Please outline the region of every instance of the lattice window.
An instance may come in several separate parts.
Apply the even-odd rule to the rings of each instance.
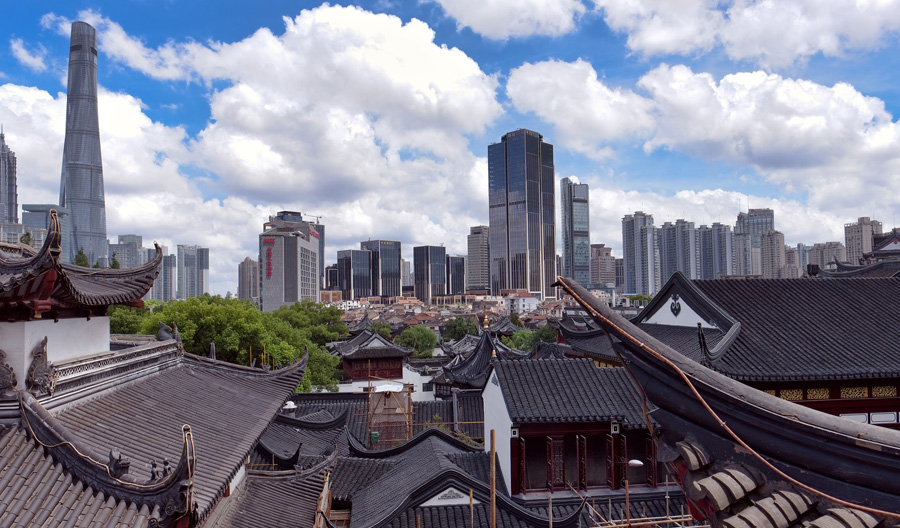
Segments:
[[[872,389],[872,397],[878,398],[895,397],[897,396],[897,386],[873,386]]]
[[[770,390],[765,390],[766,393],[771,395],[774,396],[776,395],[776,391],[773,389],[768,389]]]
[[[803,393],[802,389],[781,389],[780,394],[781,398],[790,401],[797,401],[803,399]]]
[[[840,391],[840,398],[845,399],[864,398],[868,397],[868,387],[843,387]]]
[[[807,399],[812,400],[821,400],[830,398],[830,390],[826,388],[811,388],[807,390]]]

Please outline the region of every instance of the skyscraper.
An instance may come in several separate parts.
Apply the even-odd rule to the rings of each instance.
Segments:
[[[844,224],[846,251],[846,260],[852,264],[859,264],[864,254],[872,251],[873,247],[873,236],[882,234],[882,223],[877,220],[872,220],[868,217],[860,217],[857,222]]]
[[[489,227],[484,225],[471,227],[467,240],[468,253],[467,258],[467,290],[488,290],[490,287],[490,278]]]
[[[697,269],[699,257],[696,231],[694,223],[679,218],[675,223],[665,222],[659,230],[658,236],[660,257],[660,282],[665,284],[676,271],[680,272],[689,279],[698,279]]]
[[[168,254],[168,249],[165,245],[160,247],[163,256],[161,270],[151,289],[144,298],[167,302],[176,298],[177,267],[176,256]],[[154,258],[156,253],[154,248],[147,249],[148,260]]]
[[[373,253],[368,250],[342,250],[337,252],[338,283],[344,300],[356,300],[372,296],[372,286],[373,280],[372,267]]]
[[[5,141],[5,136],[3,132],[2,125],[0,125],[0,223],[18,223],[17,181],[16,178],[16,157],[14,152],[10,150]]]
[[[717,222],[709,226],[703,225],[697,228],[699,253],[698,278],[703,279],[716,279],[724,275],[734,275],[734,267],[733,237],[731,227]]]
[[[458,255],[456,256],[446,256],[446,295],[456,295],[465,293],[466,273],[466,257]]]
[[[616,259],[612,254],[612,249],[602,244],[591,244],[590,248],[591,284],[595,285],[616,284]]]
[[[259,254],[260,284],[259,288],[260,310],[268,312],[275,310],[282,306],[291,305],[298,301],[309,300],[318,302],[321,276],[318,268],[320,260],[318,255],[320,244],[319,240],[320,236],[315,224],[303,221],[300,212],[280,211],[274,216],[270,216],[268,222],[264,223],[263,232],[259,236]]]
[[[97,104],[97,42],[95,29],[85,22],[73,22],[71,32],[67,93],[66,131],[63,156],[59,205],[70,210],[71,230],[70,253],[61,257],[71,262],[78,250],[82,248],[91,264],[107,259],[107,243],[105,203]]]
[[[582,184],[573,178],[562,178],[560,182],[560,192],[563,252],[562,257],[562,275],[573,279],[586,288],[590,283],[590,244],[589,221],[589,190],[587,184]]]
[[[360,242],[360,249],[372,251],[372,294],[384,298],[397,297],[401,295],[402,284],[401,245],[400,241],[376,240]]]
[[[751,239],[751,245],[755,248],[760,248],[762,236],[770,231],[775,229],[774,220],[774,212],[772,209],[764,208],[762,209],[749,209],[748,212],[740,212],[735,223],[734,234],[749,234]]]
[[[259,273],[259,262],[247,256],[238,266],[238,272],[239,276],[238,285],[238,299],[245,299],[254,300],[259,297],[259,284],[260,280]]]
[[[657,230],[653,224],[653,217],[638,210],[632,215],[625,215],[622,220],[624,273],[624,293],[650,295],[654,294],[661,288],[659,259],[660,259]]]
[[[784,236],[780,231],[770,230],[761,236],[761,261],[762,277],[768,279],[773,279],[780,278],[782,271],[786,263],[785,245]]]
[[[209,291],[209,249],[194,245],[179,245],[177,247],[177,282],[176,295],[178,299],[185,299],[193,297],[198,297]]]
[[[446,295],[447,265],[446,249],[441,246],[419,246],[413,248],[414,254],[414,261],[413,266],[415,297],[426,304],[431,304],[435,297]]]
[[[492,294],[500,294],[501,290],[514,289],[525,290],[541,298],[550,297],[552,293],[551,285],[555,280],[555,198],[553,146],[544,142],[540,134],[530,130],[520,129],[503,135],[500,142],[488,146],[490,242],[490,285]]]
[[[411,266],[410,261],[405,259],[401,259],[401,286],[404,287],[413,286],[411,271]]]

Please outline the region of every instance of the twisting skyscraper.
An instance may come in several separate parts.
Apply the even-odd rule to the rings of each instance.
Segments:
[[[97,91],[97,42],[95,29],[85,22],[73,22],[71,32],[67,93],[66,130],[63,157],[59,205],[69,209],[71,222],[70,254],[62,257],[70,261],[74,260],[74,254],[82,248],[91,264],[107,259],[107,242],[105,205],[98,118]]]
[[[16,176],[16,158],[15,153],[11,151],[5,142],[5,137],[2,128],[0,124],[0,223],[18,223],[17,183]]]

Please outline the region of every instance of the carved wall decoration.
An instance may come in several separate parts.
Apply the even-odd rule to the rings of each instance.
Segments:
[[[26,384],[29,391],[36,396],[44,394],[52,394],[55,388],[57,377],[56,368],[48,362],[47,341],[46,335],[32,350],[33,359],[27,375]]]
[[[672,294],[672,301],[670,305],[670,309],[673,315],[677,318],[680,313],[681,309],[680,299],[678,294]]]
[[[14,370],[5,361],[7,356],[3,350],[0,350],[0,394],[15,388],[17,382]]]

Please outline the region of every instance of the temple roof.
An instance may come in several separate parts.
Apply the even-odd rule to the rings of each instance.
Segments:
[[[641,412],[640,395],[623,368],[597,368],[590,359],[548,359],[540,360],[498,361],[494,363],[495,380],[501,387],[506,406],[514,423],[578,423],[620,421],[625,427],[640,428],[646,427]]]
[[[509,337],[517,331],[524,329],[516,325],[509,318],[505,316],[490,324],[489,328],[489,332],[495,335],[500,335]]]
[[[335,351],[342,359],[353,360],[358,360],[388,358],[401,358],[406,357],[412,354],[412,350],[397,345],[386,339],[379,334],[368,330],[363,330],[361,333],[349,341],[336,344]]]
[[[464,356],[457,356],[450,362],[444,366],[441,378],[438,382],[460,387],[482,389],[486,382],[492,360],[495,356],[507,359],[512,359],[525,356],[526,353],[515,351],[502,343],[498,340],[494,340],[489,332],[483,332],[473,350]]]
[[[352,336],[356,336],[363,331],[369,329],[374,322],[369,318],[368,313],[365,313],[364,317],[360,320],[354,323],[352,326],[348,325],[348,333]]]
[[[837,270],[832,270],[819,269],[818,276],[825,278],[877,278],[900,277],[900,259],[894,260],[883,260],[869,264],[857,265],[853,265],[845,263],[837,263]]]
[[[86,268],[61,262],[59,223],[55,211],[52,211],[49,231],[44,244],[39,251],[30,255],[23,251],[23,258],[0,258],[0,311],[9,318],[30,319],[37,313],[48,312],[56,316],[73,311],[84,311],[99,315],[105,315],[107,307],[114,304],[142,306],[141,299],[152,286],[159,271],[162,255],[160,247],[156,245],[156,255],[149,263],[130,269],[108,269]]]
[[[742,381],[805,381],[835,379],[868,379],[900,376],[900,343],[877,322],[900,319],[900,280],[889,278],[816,280],[812,279],[689,280],[677,272],[645,309],[633,321],[642,329],[695,361],[705,361],[715,370]],[[695,321],[702,321],[708,353],[702,351]],[[679,325],[677,311],[686,322]]]

